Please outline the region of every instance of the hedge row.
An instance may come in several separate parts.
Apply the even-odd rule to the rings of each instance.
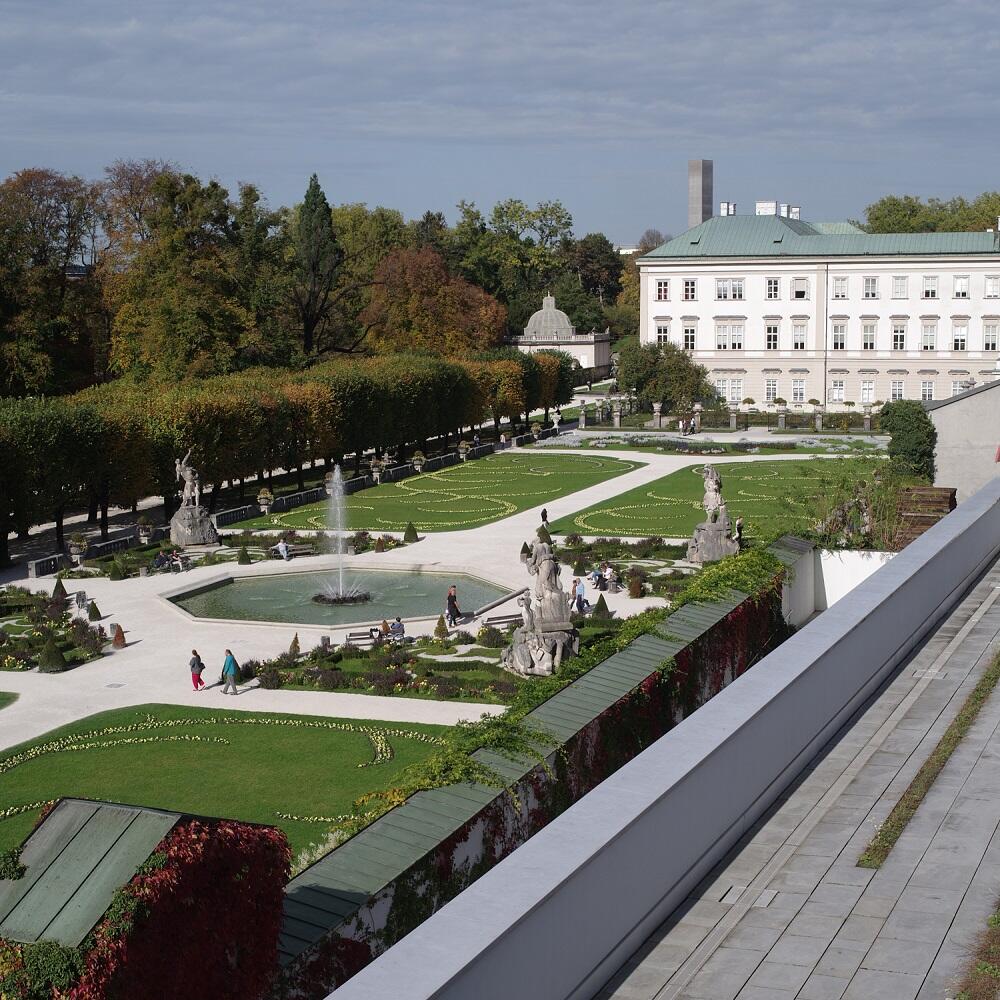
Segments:
[[[190,383],[162,385],[118,381],[94,387],[67,398],[0,399],[0,566],[7,561],[7,535],[12,527],[23,533],[32,525],[55,519],[60,547],[63,511],[86,500],[98,506],[104,526],[108,504],[130,506],[145,495],[163,495],[170,506],[176,495],[174,459],[190,450],[207,486],[258,474],[277,467],[293,469],[312,459],[334,460],[369,449],[396,448],[457,432],[490,416],[497,421],[565,401],[573,384],[566,355],[499,352],[485,360],[457,360],[405,355],[316,365],[303,371],[254,370]]]

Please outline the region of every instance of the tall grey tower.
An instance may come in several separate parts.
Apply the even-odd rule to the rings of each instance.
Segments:
[[[712,217],[713,211],[713,160],[688,160],[689,207],[688,222],[689,228],[696,226]]]

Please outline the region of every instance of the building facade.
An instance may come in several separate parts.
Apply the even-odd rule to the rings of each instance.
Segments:
[[[784,399],[791,409],[811,410],[818,402],[835,411],[906,398],[928,401],[954,396],[979,383],[996,379],[1000,345],[1000,243],[994,232],[871,235],[847,223],[809,223],[782,215],[725,216],[710,219],[640,258],[640,336],[643,342],[676,343],[707,369],[711,380],[731,408],[768,405]]]
[[[603,377],[611,371],[611,337],[608,331],[585,334],[577,332],[566,313],[556,308],[555,298],[547,294],[543,299],[542,308],[531,315],[521,337],[513,341],[523,353],[530,353],[541,350],[556,350],[568,353],[585,370],[593,370],[596,377]]]

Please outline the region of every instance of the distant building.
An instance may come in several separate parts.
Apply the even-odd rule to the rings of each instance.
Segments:
[[[675,343],[706,368],[721,397],[736,409],[746,397],[761,406],[784,398],[792,409],[811,409],[811,399],[837,410],[905,398],[933,401],[961,393],[970,379],[981,381],[1000,378],[1000,241],[995,231],[870,235],[848,223],[809,223],[798,218],[798,207],[780,202],[759,202],[754,216],[725,213],[707,220],[640,258],[640,341],[647,343]]]
[[[937,431],[935,462],[935,485],[956,487],[958,502],[966,500],[1000,473],[1000,362],[998,362],[997,380],[973,387],[948,399],[925,403],[925,408]]]
[[[595,377],[602,377],[611,371],[611,336],[609,331],[599,332],[592,331],[587,334],[578,333],[566,314],[556,308],[555,298],[547,294],[543,299],[542,308],[530,316],[522,337],[516,339],[515,343],[522,352],[530,354],[540,350],[561,350],[572,356],[583,369],[595,369]]]

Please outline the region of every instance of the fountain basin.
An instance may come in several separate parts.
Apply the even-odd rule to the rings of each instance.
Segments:
[[[436,616],[444,612],[447,587],[456,584],[460,608],[469,613],[504,596],[510,590],[466,574],[430,572],[415,570],[376,570],[351,567],[344,572],[350,585],[371,595],[369,603],[332,605],[315,603],[312,598],[330,583],[330,571],[286,573],[226,578],[170,595],[169,601],[192,616],[203,619],[240,620],[338,627],[357,624],[365,625],[399,616],[404,620]]]

